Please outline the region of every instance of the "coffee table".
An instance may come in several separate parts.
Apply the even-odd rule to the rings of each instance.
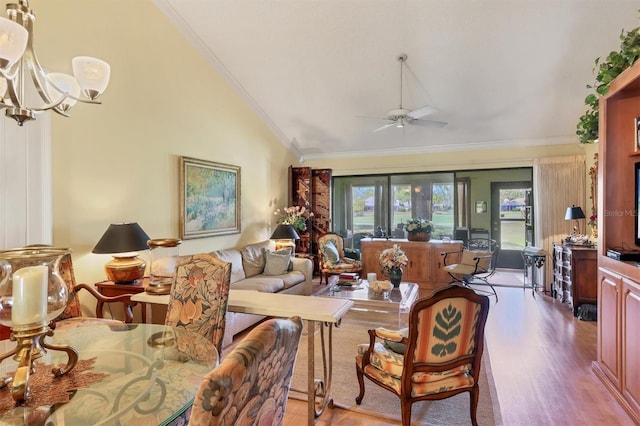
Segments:
[[[369,285],[367,280],[361,280],[360,284],[356,286],[342,286],[335,284],[330,284],[315,296],[352,300],[355,306],[351,309],[369,310],[387,313],[407,313],[418,296],[418,291],[419,287],[416,283],[402,282],[398,288],[392,288],[387,294],[376,294],[369,289]]]

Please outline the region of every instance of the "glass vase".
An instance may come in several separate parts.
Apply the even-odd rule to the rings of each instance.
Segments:
[[[402,280],[402,278],[403,272],[401,268],[397,267],[392,267],[389,271],[389,279],[394,288],[398,288]]]
[[[66,306],[68,298],[68,290],[66,284],[59,271],[60,263],[64,255],[69,254],[70,250],[40,246],[0,251],[0,266],[2,279],[0,281],[0,324],[10,327],[14,330],[29,329],[40,326],[44,326],[61,314]]]

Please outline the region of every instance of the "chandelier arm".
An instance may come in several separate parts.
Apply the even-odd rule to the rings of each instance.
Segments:
[[[26,121],[35,119],[34,112],[51,110],[68,118],[69,112],[75,102],[79,102],[91,104],[102,104],[94,99],[105,90],[109,77],[109,65],[105,62],[95,58],[87,57],[78,57],[73,59],[74,76],[65,73],[62,81],[42,67],[37,57],[34,47],[34,28],[35,13],[30,9],[28,0],[19,0],[14,3],[6,4],[7,18],[26,29],[26,41],[22,30],[15,45],[9,46],[15,50],[7,49],[9,53],[16,51],[14,46],[24,46],[21,56],[18,60],[12,56],[8,56],[7,63],[13,63],[9,69],[0,68],[0,76],[6,80],[6,95],[0,94],[0,109],[5,109],[5,115],[14,118],[20,126]],[[76,74],[76,59],[80,59],[78,67],[82,70]],[[26,104],[32,102],[43,105],[31,107]],[[90,80],[95,75],[99,76],[97,80]],[[5,46],[0,45],[4,53]],[[71,84],[66,78],[73,80]],[[75,86],[79,86],[78,92]],[[82,81],[77,80],[82,77]],[[42,102],[38,101],[38,96]]]

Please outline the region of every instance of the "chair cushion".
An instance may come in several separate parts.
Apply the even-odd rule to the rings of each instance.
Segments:
[[[272,276],[258,275],[246,279],[236,283],[232,286],[232,290],[253,290],[266,293],[275,293],[284,289],[284,282],[281,276]]]
[[[474,386],[474,380],[467,370],[461,369],[456,369],[438,373],[419,373],[414,375],[412,382],[412,387],[411,396],[413,397],[437,393],[464,388],[470,388]],[[364,370],[365,374],[371,377],[372,379],[385,384],[392,388],[396,394],[400,394],[401,382],[400,378],[394,376],[370,364]],[[355,361],[362,366],[362,355],[357,355]],[[419,381],[415,379],[419,377],[426,380]]]
[[[456,274],[468,275],[474,273],[475,269],[475,265],[458,264],[454,264],[452,265],[448,265],[443,268],[446,271]]]
[[[382,343],[376,341],[370,360],[371,366],[380,371],[391,378],[401,380],[404,360],[404,355],[395,352],[387,349]],[[423,383],[436,382],[448,377],[462,374],[467,375],[471,367],[470,363],[450,370],[436,373],[415,373],[411,382],[418,383]],[[358,356],[363,356],[369,345],[367,344],[360,344],[358,347]]]
[[[386,347],[394,352],[401,354],[405,354],[406,344],[398,342],[389,340],[384,340],[383,343]],[[397,334],[401,336],[406,337],[408,332],[408,327],[396,331]]]
[[[323,260],[325,264],[331,266],[335,265],[339,262],[340,258],[337,247],[332,240],[328,240],[322,247],[322,252]]]
[[[289,266],[291,261],[291,249],[281,249],[276,252],[266,251],[266,249],[264,253],[265,259],[265,265],[263,274],[269,276],[277,275],[281,275],[285,273],[289,270]]]

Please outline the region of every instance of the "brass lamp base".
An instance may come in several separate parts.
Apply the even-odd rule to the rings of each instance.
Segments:
[[[105,264],[105,271],[107,278],[117,284],[129,284],[143,278],[146,264],[143,260],[136,256],[114,256],[113,259]]]

